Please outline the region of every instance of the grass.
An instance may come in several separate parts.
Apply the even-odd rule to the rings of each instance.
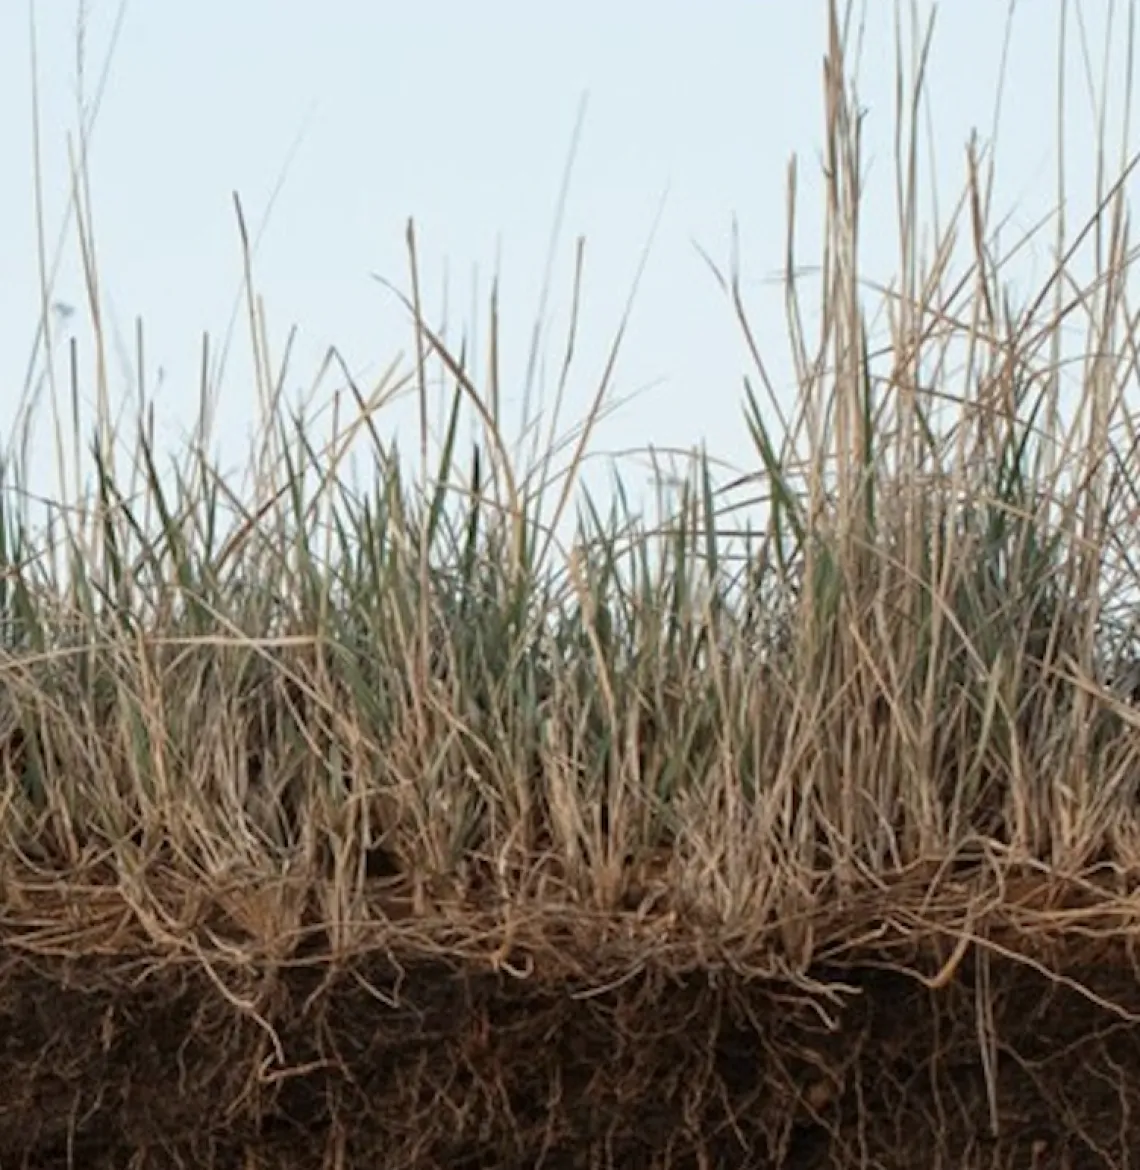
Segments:
[[[743,408],[756,451],[756,469],[727,487],[702,456],[653,522],[634,512],[621,485],[606,506],[578,489],[578,476],[611,390],[612,363],[580,428],[521,466],[503,435],[493,330],[487,371],[476,371],[433,330],[420,304],[414,232],[408,229],[414,368],[337,398],[332,440],[318,444],[311,419],[285,405],[269,350],[244,223],[249,329],[269,421],[243,495],[211,460],[207,424],[168,469],[155,445],[152,405],[141,409],[126,470],[103,416],[90,443],[89,489],[50,506],[46,530],[32,525],[19,458],[4,465],[0,515],[0,913],[9,951],[31,965],[117,957],[121,982],[132,962],[200,969],[285,1065],[276,1005],[254,993],[248,972],[352,963],[367,955],[615,986],[649,970],[748,973],[822,1003],[842,989],[819,973],[866,960],[938,989],[993,959],[1041,969],[1040,948],[1122,937],[1136,925],[1129,887],[1140,861],[1140,718],[1127,691],[1137,587],[1135,437],[1125,395],[1138,355],[1124,175],[1098,181],[1099,205],[1073,238],[1059,224],[1054,271],[1022,306],[1011,303],[989,218],[989,177],[976,151],[951,219],[926,249],[916,204],[920,151],[915,119],[900,115],[900,268],[890,288],[870,288],[860,269],[861,142],[845,57],[849,16],[832,3],[826,77],[825,224],[819,304],[802,304],[795,241],[797,169],[788,172],[787,325],[798,381],[795,417],[783,426],[734,272],[717,274],[753,361]],[[406,387],[420,398],[422,477],[381,439],[383,410]],[[973,1005],[990,1128],[998,1129],[997,1028]],[[1061,331],[1079,319],[1088,337],[1075,400],[1063,402]],[[78,208],[98,353],[107,350],[89,211]],[[442,442],[429,444],[429,382],[451,387]],[[349,477],[349,453],[364,450],[370,479]],[[570,508],[578,509],[569,548],[558,539]],[[923,40],[909,108],[920,109]],[[1110,1010],[1107,996],[1080,982],[1086,999]],[[872,348],[872,320],[885,321],[885,344]],[[1078,280],[1078,260],[1091,250],[1094,273]]]

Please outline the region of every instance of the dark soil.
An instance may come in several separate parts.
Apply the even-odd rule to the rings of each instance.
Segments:
[[[1137,1165],[1140,1150],[1140,983],[1120,941],[1063,974],[1083,989],[1013,959],[968,957],[946,988],[932,992],[911,976],[866,965],[816,970],[817,991],[710,970],[669,978],[647,969],[608,990],[467,970],[437,961],[404,968],[374,954],[332,968],[326,964],[216,979],[195,963],[129,966],[106,958],[30,963],[8,950],[0,977],[0,1166],[50,1170],[67,1167],[394,1167],[423,1168],[750,1167],[1100,1167]]]

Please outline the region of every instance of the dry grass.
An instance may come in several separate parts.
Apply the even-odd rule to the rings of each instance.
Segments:
[[[1055,271],[1025,305],[1011,305],[989,225],[988,175],[974,152],[951,222],[925,250],[916,202],[919,138],[910,122],[900,128],[900,269],[891,288],[869,289],[859,269],[861,159],[840,8],[834,4],[827,61],[826,222],[820,305],[801,306],[794,246],[787,258],[788,333],[799,382],[795,416],[783,430],[733,273],[721,278],[756,363],[745,406],[758,468],[728,490],[698,458],[665,522],[649,525],[618,501],[607,513],[574,487],[610,378],[576,436],[522,467],[508,456],[494,364],[480,374],[434,333],[421,308],[410,232],[415,368],[343,395],[329,445],[283,404],[250,274],[248,316],[269,422],[244,495],[211,462],[205,429],[166,476],[145,407],[126,472],[103,417],[91,444],[92,490],[52,507],[47,532],[32,528],[16,459],[6,464],[0,516],[0,944],[9,1047],[0,1112],[0,1152],[35,1148],[46,1166],[98,1122],[150,1158],[222,1165],[225,1142],[301,1148],[269,1118],[291,1117],[331,1165],[363,1164],[369,1117],[392,1165],[483,1165],[484,1149],[521,1166],[574,1140],[602,1163],[713,1165],[732,1144],[774,1164],[828,1120],[853,1165],[914,1136],[870,1137],[873,1119],[913,1108],[944,1159],[980,1157],[962,1127],[1002,1134],[1003,1084],[1055,1084],[1007,1038],[1037,1035],[1024,993],[1066,999],[1095,1060],[1119,1071],[1140,1004],[1124,971],[1139,920],[1132,889],[1140,858],[1140,717],[1127,694],[1138,539],[1134,435],[1124,395],[1138,356],[1123,176],[1098,183],[1103,199],[1075,237],[1058,230]],[[381,439],[378,415],[402,387],[419,393],[428,466],[428,379],[441,374],[452,385],[451,412],[430,474],[414,479]],[[1088,334],[1077,399],[1062,401],[1060,330],[1080,320]],[[98,353],[107,345],[81,167],[78,206]],[[937,1087],[952,1049],[978,1076],[955,1114]],[[1125,1151],[1131,1089],[1086,1105],[1113,1118]],[[347,452],[364,444],[375,476],[363,489],[345,474]],[[191,1125],[168,1094],[140,1090],[173,1075],[197,1112]],[[67,1004],[50,1027],[28,1006],[47,989]],[[572,548],[554,538],[575,498],[583,502]],[[764,508],[758,531],[734,524],[747,494]],[[1068,1103],[1064,1131],[1105,1152]],[[890,1011],[910,1002],[910,1056]],[[887,322],[888,344],[871,352],[868,320]],[[1041,1157],[1051,1142],[1033,1131],[1024,1148]],[[473,419],[481,438],[467,451],[459,436]],[[143,1045],[140,1020],[167,1038]],[[936,1103],[915,1106],[921,1077]]]

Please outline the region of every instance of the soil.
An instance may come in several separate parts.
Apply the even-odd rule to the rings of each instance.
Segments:
[[[1083,948],[1080,964],[1029,962],[971,951],[946,987],[932,991],[916,978],[867,963],[812,970],[813,987],[710,970],[668,975],[648,967],[605,990],[584,980],[521,978],[437,960],[407,966],[373,953],[349,962],[219,974],[192,962],[154,964],[99,958],[25,961],[9,950],[0,974],[0,1166],[47,1170],[128,1167],[294,1168],[319,1167],[496,1168],[843,1168],[1020,1167],[1089,1169],[1140,1163],[1140,985],[1125,940]]]

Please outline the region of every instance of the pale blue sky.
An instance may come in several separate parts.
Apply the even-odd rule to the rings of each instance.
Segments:
[[[256,271],[278,347],[293,323],[300,329],[289,386],[307,387],[331,343],[365,381],[410,345],[400,309],[371,273],[405,284],[404,224],[417,219],[429,309],[438,321],[446,261],[454,331],[471,322],[476,274],[482,326],[490,274],[499,264],[509,373],[520,374],[579,101],[589,99],[553,281],[555,321],[564,321],[576,235],[587,236],[583,333],[570,410],[575,416],[589,396],[659,207],[661,218],[617,374],[617,393],[649,388],[602,429],[603,449],[700,444],[740,466],[751,460],[739,406],[746,361],[735,322],[695,245],[726,264],[734,215],[740,222],[742,267],[757,333],[773,369],[787,379],[779,273],[784,252],[786,166],[793,151],[801,160],[802,261],[815,259],[826,0],[579,0],[575,3],[333,0],[317,5],[296,0],[136,0],[127,4],[91,146],[94,207],[103,289],[129,349],[136,315],[146,322],[148,384],[157,385],[158,423],[169,440],[194,417],[201,334],[225,335],[239,286],[240,254],[230,192],[239,191],[252,226],[260,225],[283,167],[290,165],[258,250]],[[11,427],[38,312],[31,173],[30,15],[37,27],[49,246],[67,211],[67,131],[76,127],[76,1],[5,0],[0,10],[0,425]],[[1054,199],[1057,61],[1061,0],[1022,0],[1015,12],[1006,102],[999,127],[997,209],[1014,213],[1009,238],[1047,213]],[[965,143],[973,128],[989,141],[1008,5],[1004,0],[947,0],[938,10],[929,94],[944,212],[963,181]],[[894,2],[868,0],[859,96],[868,111],[866,150],[870,192],[865,232],[867,272],[888,278],[893,261]],[[1116,20],[1109,93],[1123,96],[1126,4],[1070,2],[1068,147],[1074,218],[1091,208],[1094,132],[1075,14],[1083,9],[1099,85],[1106,19]],[[256,405],[240,317],[217,419],[226,460],[240,462]],[[89,0],[85,29],[88,91],[94,96],[120,6],[119,0]],[[87,392],[91,362],[73,230],[54,296],[73,305]],[[1045,272],[1053,237],[1048,229],[1026,259]],[[411,445],[413,415],[396,410],[388,423]],[[46,441],[37,445],[37,472],[51,463]],[[113,359],[111,382],[122,390],[127,372]]]

